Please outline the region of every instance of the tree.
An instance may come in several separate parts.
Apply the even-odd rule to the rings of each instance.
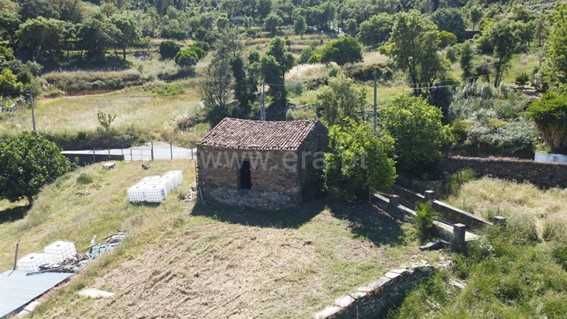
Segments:
[[[0,11],[0,36],[4,37],[10,40],[11,44],[15,42],[15,34],[21,22],[17,14],[13,12],[5,11]]]
[[[201,48],[196,45],[192,45],[187,47],[182,48],[176,53],[175,60],[176,64],[183,68],[188,68],[197,64],[200,59],[204,57],[205,53]]]
[[[304,17],[300,15],[297,15],[294,21],[294,32],[297,34],[302,36],[305,32],[306,30],[306,21]]]
[[[494,24],[487,35],[492,47],[492,51],[495,59],[494,69],[495,73],[494,82],[494,86],[498,87],[502,80],[503,75],[513,54],[518,51],[518,44],[521,43],[521,39],[517,31],[517,24],[508,20],[503,20]]]
[[[277,15],[273,14],[270,14],[265,18],[264,23],[264,29],[269,32],[272,34],[270,35],[274,35],[278,32],[278,27],[283,24],[283,20]]]
[[[40,17],[38,18],[30,19],[20,25],[16,35],[18,42],[19,51],[25,59],[29,59],[44,64],[56,64],[62,56],[63,42],[64,22],[59,20]]]
[[[415,95],[427,95],[431,87],[437,79],[442,78],[445,72],[445,67],[442,59],[438,53],[440,46],[440,34],[435,25],[416,11],[411,11],[407,13],[400,13],[397,17],[389,41],[384,50],[387,54],[391,56],[398,67],[407,73]]]
[[[535,122],[544,140],[550,147],[553,152],[558,153],[567,154],[567,89],[563,88],[562,90],[559,89],[548,92],[541,98],[531,103],[528,109],[528,114]]]
[[[33,202],[33,196],[37,194],[43,185],[53,182],[57,178],[70,170],[70,165],[57,146],[43,137],[34,133],[23,133],[21,135],[3,138],[0,142],[0,197],[13,202],[25,197],[31,206]]]
[[[464,21],[461,14],[458,9],[451,8],[436,10],[436,12],[431,16],[433,20],[440,30],[447,31],[453,33],[457,37],[458,41],[463,41],[465,37],[466,30]]]
[[[470,42],[466,42],[462,47],[460,57],[460,66],[462,70],[462,80],[466,82],[470,81],[472,76],[473,76],[473,68],[472,61],[474,56],[474,52],[471,46]]]
[[[344,36],[337,39],[328,42],[320,48],[318,49],[316,54],[320,57],[320,62],[328,63],[331,62],[335,62],[340,65],[345,65],[343,64],[362,61],[362,48],[359,42],[355,39],[349,36]]]
[[[327,125],[331,125],[340,124],[347,120],[363,120],[366,104],[366,93],[364,89],[357,87],[354,81],[346,76],[342,71],[337,76],[329,79],[327,85],[320,88],[317,95],[317,103],[320,115]]]
[[[442,158],[444,149],[448,144],[450,140],[450,135],[448,127],[443,125],[442,121],[443,115],[439,109],[428,104],[424,99],[419,97],[402,96],[397,98],[383,109],[382,109],[380,118],[382,126],[392,135],[395,140],[398,169],[404,173],[417,174],[422,174],[435,167],[438,161]]]
[[[265,83],[269,85],[269,93],[272,98],[272,102],[267,113],[268,119],[275,120],[285,120],[288,105],[287,104],[287,93],[285,87],[285,73],[293,66],[294,60],[292,55],[287,50],[284,40],[280,38],[274,38],[271,42],[266,56],[262,57],[261,64],[262,75]]]
[[[180,50],[180,46],[174,41],[170,40],[166,40],[162,42],[161,42],[159,47],[160,55],[162,59],[173,59],[179,51]]]
[[[546,54],[545,61],[546,73],[552,82],[559,84],[563,83],[567,83],[567,4],[564,4],[557,7],[553,15],[553,24],[546,45]]]
[[[390,189],[396,178],[395,162],[392,158],[393,148],[393,139],[386,133],[382,133],[378,136],[373,133],[371,128],[366,123],[348,122],[343,125],[334,125],[329,128],[329,152],[325,153],[324,176],[326,188],[332,193],[348,200],[359,199],[367,199],[371,192]]]
[[[392,30],[393,23],[393,19],[392,15],[385,13],[380,13],[361,23],[359,32],[358,36],[361,41],[366,45],[371,46],[376,46],[381,44],[387,41],[389,37]]]
[[[120,14],[116,15],[113,15],[111,19],[112,22],[118,31],[115,36],[115,41],[122,50],[123,56],[123,60],[126,60],[126,49],[131,46],[137,44],[140,40],[140,31],[136,22],[131,14]]]
[[[18,79],[11,69],[5,67],[0,74],[0,96],[4,97],[15,96],[21,95],[23,90],[23,85]]]
[[[50,0],[20,0],[18,2],[20,6],[20,14],[23,21],[39,17],[59,19],[59,14],[56,9],[54,1]]]
[[[107,49],[114,47],[116,44],[117,35],[120,31],[105,17],[101,15],[95,15],[83,24],[81,25],[78,33],[79,43],[79,47],[87,52],[87,57],[91,59],[103,59]]]
[[[235,82],[234,89],[234,94],[235,98],[238,102],[238,110],[234,112],[236,117],[243,118],[248,118],[250,114],[251,110],[251,104],[255,98],[254,94],[256,89],[250,86],[251,82],[247,77],[246,73],[243,59],[239,56],[231,61],[232,74],[234,78]]]
[[[270,13],[272,9],[272,0],[258,0],[257,5],[257,12],[260,18],[263,19],[270,14]]]
[[[201,84],[201,92],[203,103],[207,113],[206,116],[208,122],[210,123],[211,127],[219,123],[222,119],[230,114],[229,106],[231,77],[231,69],[230,62],[226,59],[220,59],[216,56],[207,68],[205,78]]]
[[[470,19],[472,23],[472,26],[473,30],[477,30],[479,24],[482,19],[483,15],[482,10],[481,8],[477,6],[473,6],[470,10],[469,15],[470,13]]]

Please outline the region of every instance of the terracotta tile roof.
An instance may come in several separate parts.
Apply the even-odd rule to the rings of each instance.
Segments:
[[[297,150],[311,131],[319,122],[303,120],[285,121],[267,121],[247,120],[231,118],[225,118],[206,134],[199,143],[201,146],[237,150]]]

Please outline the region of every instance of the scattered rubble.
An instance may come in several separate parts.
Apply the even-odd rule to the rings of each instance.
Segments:
[[[79,291],[78,294],[80,296],[93,299],[101,299],[112,298],[114,295],[114,293],[105,291],[99,289],[93,288],[86,288]]]

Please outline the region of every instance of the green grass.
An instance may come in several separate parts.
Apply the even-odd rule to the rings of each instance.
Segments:
[[[512,59],[509,63],[509,67],[506,71],[504,77],[504,82],[510,84],[515,83],[516,78],[521,74],[524,73],[531,77],[534,69],[539,66],[539,58],[537,53],[524,53],[520,54],[514,55]]]
[[[151,171],[142,170],[138,163],[119,163],[116,169],[108,171],[97,165],[84,168],[64,176],[42,191],[32,209],[24,219],[0,224],[0,267],[4,269],[10,266],[15,243],[21,240],[22,254],[38,250],[53,240],[73,240],[83,252],[94,234],[100,239],[114,231],[123,230],[128,232],[129,238],[117,252],[92,264],[40,307],[34,318],[58,318],[113,317],[117,314],[126,317],[150,313],[156,316],[167,316],[173,308],[179,316],[226,317],[236,309],[245,317],[298,318],[308,317],[341,295],[382,275],[389,269],[407,263],[410,257],[437,261],[440,253],[419,251],[413,226],[396,222],[364,205],[347,206],[339,204],[314,202],[297,209],[280,212],[261,212],[223,207],[200,206],[195,208],[181,201],[173,194],[159,206],[140,206],[128,204],[125,189],[143,176],[157,174],[169,169],[185,169],[185,181],[181,191],[187,190],[192,181],[194,167],[190,161],[168,162],[153,162]],[[95,287],[115,292],[118,297],[111,302],[90,300],[78,297],[75,292],[84,287]]]

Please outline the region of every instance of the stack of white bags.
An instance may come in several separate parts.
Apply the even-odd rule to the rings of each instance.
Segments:
[[[44,248],[43,252],[39,253],[31,253],[20,258],[17,262],[17,269],[26,272],[36,272],[40,270],[40,266],[47,265],[58,264],[68,259],[76,257],[77,251],[73,242],[63,241],[55,241]]]
[[[134,203],[146,202],[149,203],[161,203],[166,199],[167,195],[181,184],[183,179],[182,171],[177,170],[175,171],[170,171],[161,176],[151,176],[145,177],[139,182],[128,189],[128,198],[129,202]]]

